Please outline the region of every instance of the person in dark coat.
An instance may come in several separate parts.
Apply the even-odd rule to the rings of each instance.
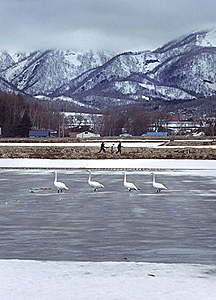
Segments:
[[[121,141],[120,141],[117,147],[118,151],[117,150],[116,154],[120,153],[121,155],[121,149],[122,145],[121,147]]]
[[[98,153],[100,153],[102,150],[105,154],[105,142],[102,142],[101,145],[100,149]]]
[[[111,149],[111,154],[115,153],[114,152],[114,144],[112,144]]]

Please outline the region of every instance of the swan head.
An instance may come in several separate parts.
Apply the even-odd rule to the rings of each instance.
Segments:
[[[56,172],[57,171],[53,171],[51,172],[55,174]]]
[[[123,172],[122,170],[122,174],[125,174],[124,170]]]
[[[87,173],[88,171],[91,175],[91,170],[87,170]]]

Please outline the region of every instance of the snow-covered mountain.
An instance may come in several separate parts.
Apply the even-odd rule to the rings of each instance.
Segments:
[[[141,103],[145,101],[158,100],[190,99],[209,96],[216,94],[216,30],[197,32],[170,42],[154,51],[130,52],[117,54],[106,52],[95,52],[91,51],[81,52],[75,52],[68,50],[43,50],[30,53],[16,53],[0,52],[0,91],[18,91],[22,93],[40,98],[42,96],[65,99],[79,103],[101,108],[132,103]]]

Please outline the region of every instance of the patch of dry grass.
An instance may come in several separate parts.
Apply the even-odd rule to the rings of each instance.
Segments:
[[[52,159],[216,159],[216,150],[209,148],[189,148],[191,147],[183,148],[172,148],[174,149],[166,148],[161,149],[159,148],[145,148],[135,147],[131,148],[123,147],[122,150],[122,154],[111,154],[109,150],[105,151],[107,152],[98,154],[99,148],[95,147],[87,147],[89,146],[81,147],[47,146],[43,147],[37,146],[24,147],[20,146],[0,146],[0,158],[29,158]]]

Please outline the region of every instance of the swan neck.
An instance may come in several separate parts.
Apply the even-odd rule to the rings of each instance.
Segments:
[[[53,181],[57,182],[57,173],[55,171],[54,175],[55,173],[55,180]]]
[[[126,172],[124,175],[124,181],[126,184]]]

